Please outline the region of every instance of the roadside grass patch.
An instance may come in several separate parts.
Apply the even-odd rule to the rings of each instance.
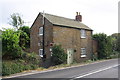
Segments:
[[[22,72],[28,70],[34,70],[38,68],[39,68],[39,58],[34,54],[36,53],[24,53],[22,56],[22,58],[20,58],[13,60],[2,60],[2,76],[6,76],[17,73]]]

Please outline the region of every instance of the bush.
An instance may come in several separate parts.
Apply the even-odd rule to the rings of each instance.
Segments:
[[[92,59],[90,60],[94,61],[98,60],[98,59],[97,55],[93,54],[92,57]]]
[[[93,39],[97,41],[98,43],[98,59],[104,59],[109,58],[112,53],[112,44],[111,37],[106,35],[107,34],[101,33],[99,34],[97,34],[93,35]]]
[[[20,57],[22,52],[21,46],[20,48],[19,45],[19,39],[20,33],[15,31],[12,29],[7,29],[4,31],[2,31],[2,48],[3,54],[2,52],[2,57],[7,57],[5,56],[9,57],[8,56],[14,59]]]
[[[39,67],[38,65],[32,64],[28,64],[24,65],[24,64],[17,61],[3,61],[2,66],[2,76],[6,76],[12,74],[18,73],[23,71],[26,70],[33,70]]]
[[[25,53],[25,52],[20,56],[22,56],[21,60],[20,58],[15,60],[11,60],[13,61],[9,60],[10,61],[7,60],[8,61],[3,60],[2,65],[2,76],[4,76],[12,74],[21,72],[25,70],[33,70],[38,68],[39,66],[39,57],[34,53]]]
[[[67,54],[65,53],[63,48],[61,48],[61,45],[54,45],[52,49],[52,53],[53,51],[52,56],[52,61],[54,65],[63,64],[61,63],[66,63],[67,61]]]
[[[19,63],[16,63],[8,61],[7,62],[3,62],[2,65],[2,76],[8,75],[16,73],[23,71],[23,65]]]
[[[9,75],[11,74],[11,67],[10,69],[9,64],[5,63],[2,63],[2,76]]]
[[[22,59],[24,59],[27,63],[31,63],[35,65],[39,65],[40,59],[39,60],[40,57],[34,53],[28,53],[24,52],[22,55]]]

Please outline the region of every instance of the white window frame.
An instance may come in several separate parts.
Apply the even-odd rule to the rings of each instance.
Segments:
[[[43,57],[43,49],[39,49],[39,56],[42,57]]]
[[[87,56],[86,53],[86,48],[81,48],[81,57],[86,57]]]
[[[43,34],[43,27],[40,27],[39,30],[39,35],[42,36]]]
[[[38,46],[40,46],[40,43],[38,43]]]
[[[86,38],[86,33],[85,29],[82,29],[80,30],[81,34],[81,38]]]

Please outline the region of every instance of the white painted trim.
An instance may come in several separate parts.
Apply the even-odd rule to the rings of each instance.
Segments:
[[[42,36],[43,34],[43,27],[40,27],[39,30],[39,35]],[[40,32],[42,29],[42,33]]]
[[[86,33],[85,29],[81,29],[80,31],[81,35],[81,38],[86,38]]]
[[[39,49],[39,55],[40,57],[43,57],[43,54],[41,55],[41,51],[43,51],[43,49]],[[43,52],[42,52],[43,53]]]

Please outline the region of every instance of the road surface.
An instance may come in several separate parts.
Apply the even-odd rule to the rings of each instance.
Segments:
[[[57,80],[58,80],[59,77],[60,80],[64,79],[63,80],[65,79],[66,80],[70,79],[68,80],[77,80],[79,78],[87,78],[85,79],[90,78],[110,78],[115,80],[119,80],[117,79],[119,75],[118,74],[118,69],[119,71],[118,64],[118,59],[112,59],[110,60],[99,62],[94,63],[81,66],[80,66],[69,68],[57,70],[42,72],[34,74],[28,75],[23,76],[15,77],[14,78],[19,78],[24,80],[26,77],[26,80],[29,79],[34,80],[36,79],[41,80],[43,80],[39,78],[47,79],[54,78],[50,80],[56,79]],[[11,80],[14,80],[13,77]],[[9,79],[5,79],[3,80],[7,80]],[[109,79],[107,79],[109,80],[111,80]]]

